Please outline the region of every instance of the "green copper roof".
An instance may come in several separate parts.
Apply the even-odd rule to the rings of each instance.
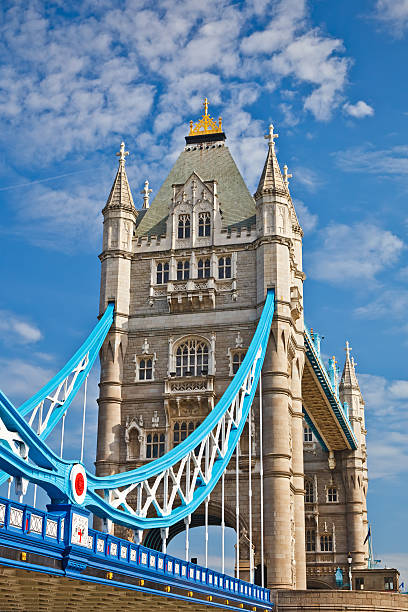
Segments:
[[[222,214],[224,228],[235,226],[247,226],[255,223],[255,203],[229,151],[226,146],[209,145],[209,148],[194,147],[181,153],[148,210],[141,219],[136,231],[136,236],[153,235],[163,235],[166,230],[166,221],[172,196],[172,184],[184,184],[193,172],[194,170],[203,181],[216,180],[220,207]]]

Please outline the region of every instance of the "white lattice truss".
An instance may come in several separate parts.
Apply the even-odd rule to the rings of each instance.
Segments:
[[[144,481],[131,484],[122,489],[105,490],[105,498],[113,508],[121,507],[132,515],[147,517],[152,505],[158,516],[169,516],[173,509],[181,504],[186,506],[193,500],[194,492],[198,486],[207,485],[214,477],[214,467],[217,461],[224,459],[229,448],[230,435],[233,429],[243,428],[242,420],[247,418],[243,413],[243,403],[246,395],[250,394],[254,381],[256,365],[262,354],[262,348],[259,347],[256,357],[242,385],[231,401],[224,414],[211,431],[199,442],[196,448],[186,454],[182,459],[172,466]],[[235,444],[239,441],[237,437]]]
[[[36,430],[39,436],[45,431],[49,422],[50,418],[54,412],[64,406],[66,400],[70,397],[79,374],[87,368],[89,361],[89,353],[86,353],[78,362],[61,382],[53,388],[49,394],[39,403],[32,410],[29,420],[29,425]]]

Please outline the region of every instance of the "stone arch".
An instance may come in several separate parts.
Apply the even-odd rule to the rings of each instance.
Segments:
[[[146,534],[143,541],[143,545],[154,550],[161,550],[162,546],[161,533],[160,527],[149,530]],[[214,526],[221,526],[221,503],[210,501],[208,509],[208,524]],[[190,528],[205,526],[205,509],[203,503],[191,516]],[[226,527],[236,528],[236,519],[235,508],[232,508],[225,504],[224,514]],[[169,535],[167,541],[167,545],[177,535],[185,530],[185,526],[184,519],[169,527]],[[249,529],[245,522],[240,516],[240,529]]]

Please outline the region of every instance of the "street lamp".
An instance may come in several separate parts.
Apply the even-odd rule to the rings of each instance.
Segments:
[[[349,581],[349,590],[352,590],[352,557],[350,551],[347,558],[348,564],[349,571],[348,569]]]

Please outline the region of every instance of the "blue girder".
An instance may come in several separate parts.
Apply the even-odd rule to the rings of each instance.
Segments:
[[[333,413],[348,443],[351,450],[355,450],[359,447],[350,423],[337,396],[336,392],[333,388],[323,363],[315,348],[311,335],[306,326],[304,335],[306,355],[308,360],[312,367],[315,375],[329,403]],[[309,414],[308,416],[309,422],[312,422]],[[307,415],[307,411],[304,407],[304,411]],[[316,429],[313,423],[313,429]]]
[[[98,355],[102,345],[112,324],[114,315],[114,302],[108,304],[106,310],[93,330],[86,340],[73,356],[59,372],[45,385],[34,395],[20,406],[17,411],[21,417],[25,417],[31,413],[35,408],[55,391],[72,372],[75,367],[88,355],[87,362],[76,378],[71,391],[63,403],[54,409],[47,423],[45,428],[39,435],[40,440],[46,440],[50,434],[66,412],[89,373]],[[0,485],[6,481],[10,474],[0,472]],[[6,405],[10,408],[11,402],[0,392]],[[49,468],[52,464],[48,463]]]
[[[97,515],[134,529],[147,529],[155,527],[167,527],[190,515],[209,496],[227,467],[241,434],[254,398],[268,342],[274,311],[274,290],[268,290],[263,310],[255,333],[242,364],[221,399],[200,426],[179,445],[160,458],[135,470],[104,477],[97,477],[83,470],[87,480],[86,494],[82,505]],[[147,517],[139,516],[129,510],[125,504],[114,508],[109,500],[100,498],[99,492],[104,491],[106,497],[110,491],[125,487],[141,484],[171,469],[203,442],[224,418],[228,418],[228,411],[242,389],[240,419],[232,426],[225,451],[216,458],[209,482],[199,481],[190,500],[183,502],[168,514],[157,512],[157,517]],[[79,462],[70,462],[59,458],[32,429],[3,393],[0,392],[0,415],[7,429],[18,433],[28,449],[28,462],[12,450],[4,440],[0,445],[0,464],[9,474],[24,478],[46,490],[54,501],[77,501],[73,495],[70,480],[71,469]],[[245,385],[248,379],[251,383],[246,391]],[[38,393],[35,401],[41,401]]]

